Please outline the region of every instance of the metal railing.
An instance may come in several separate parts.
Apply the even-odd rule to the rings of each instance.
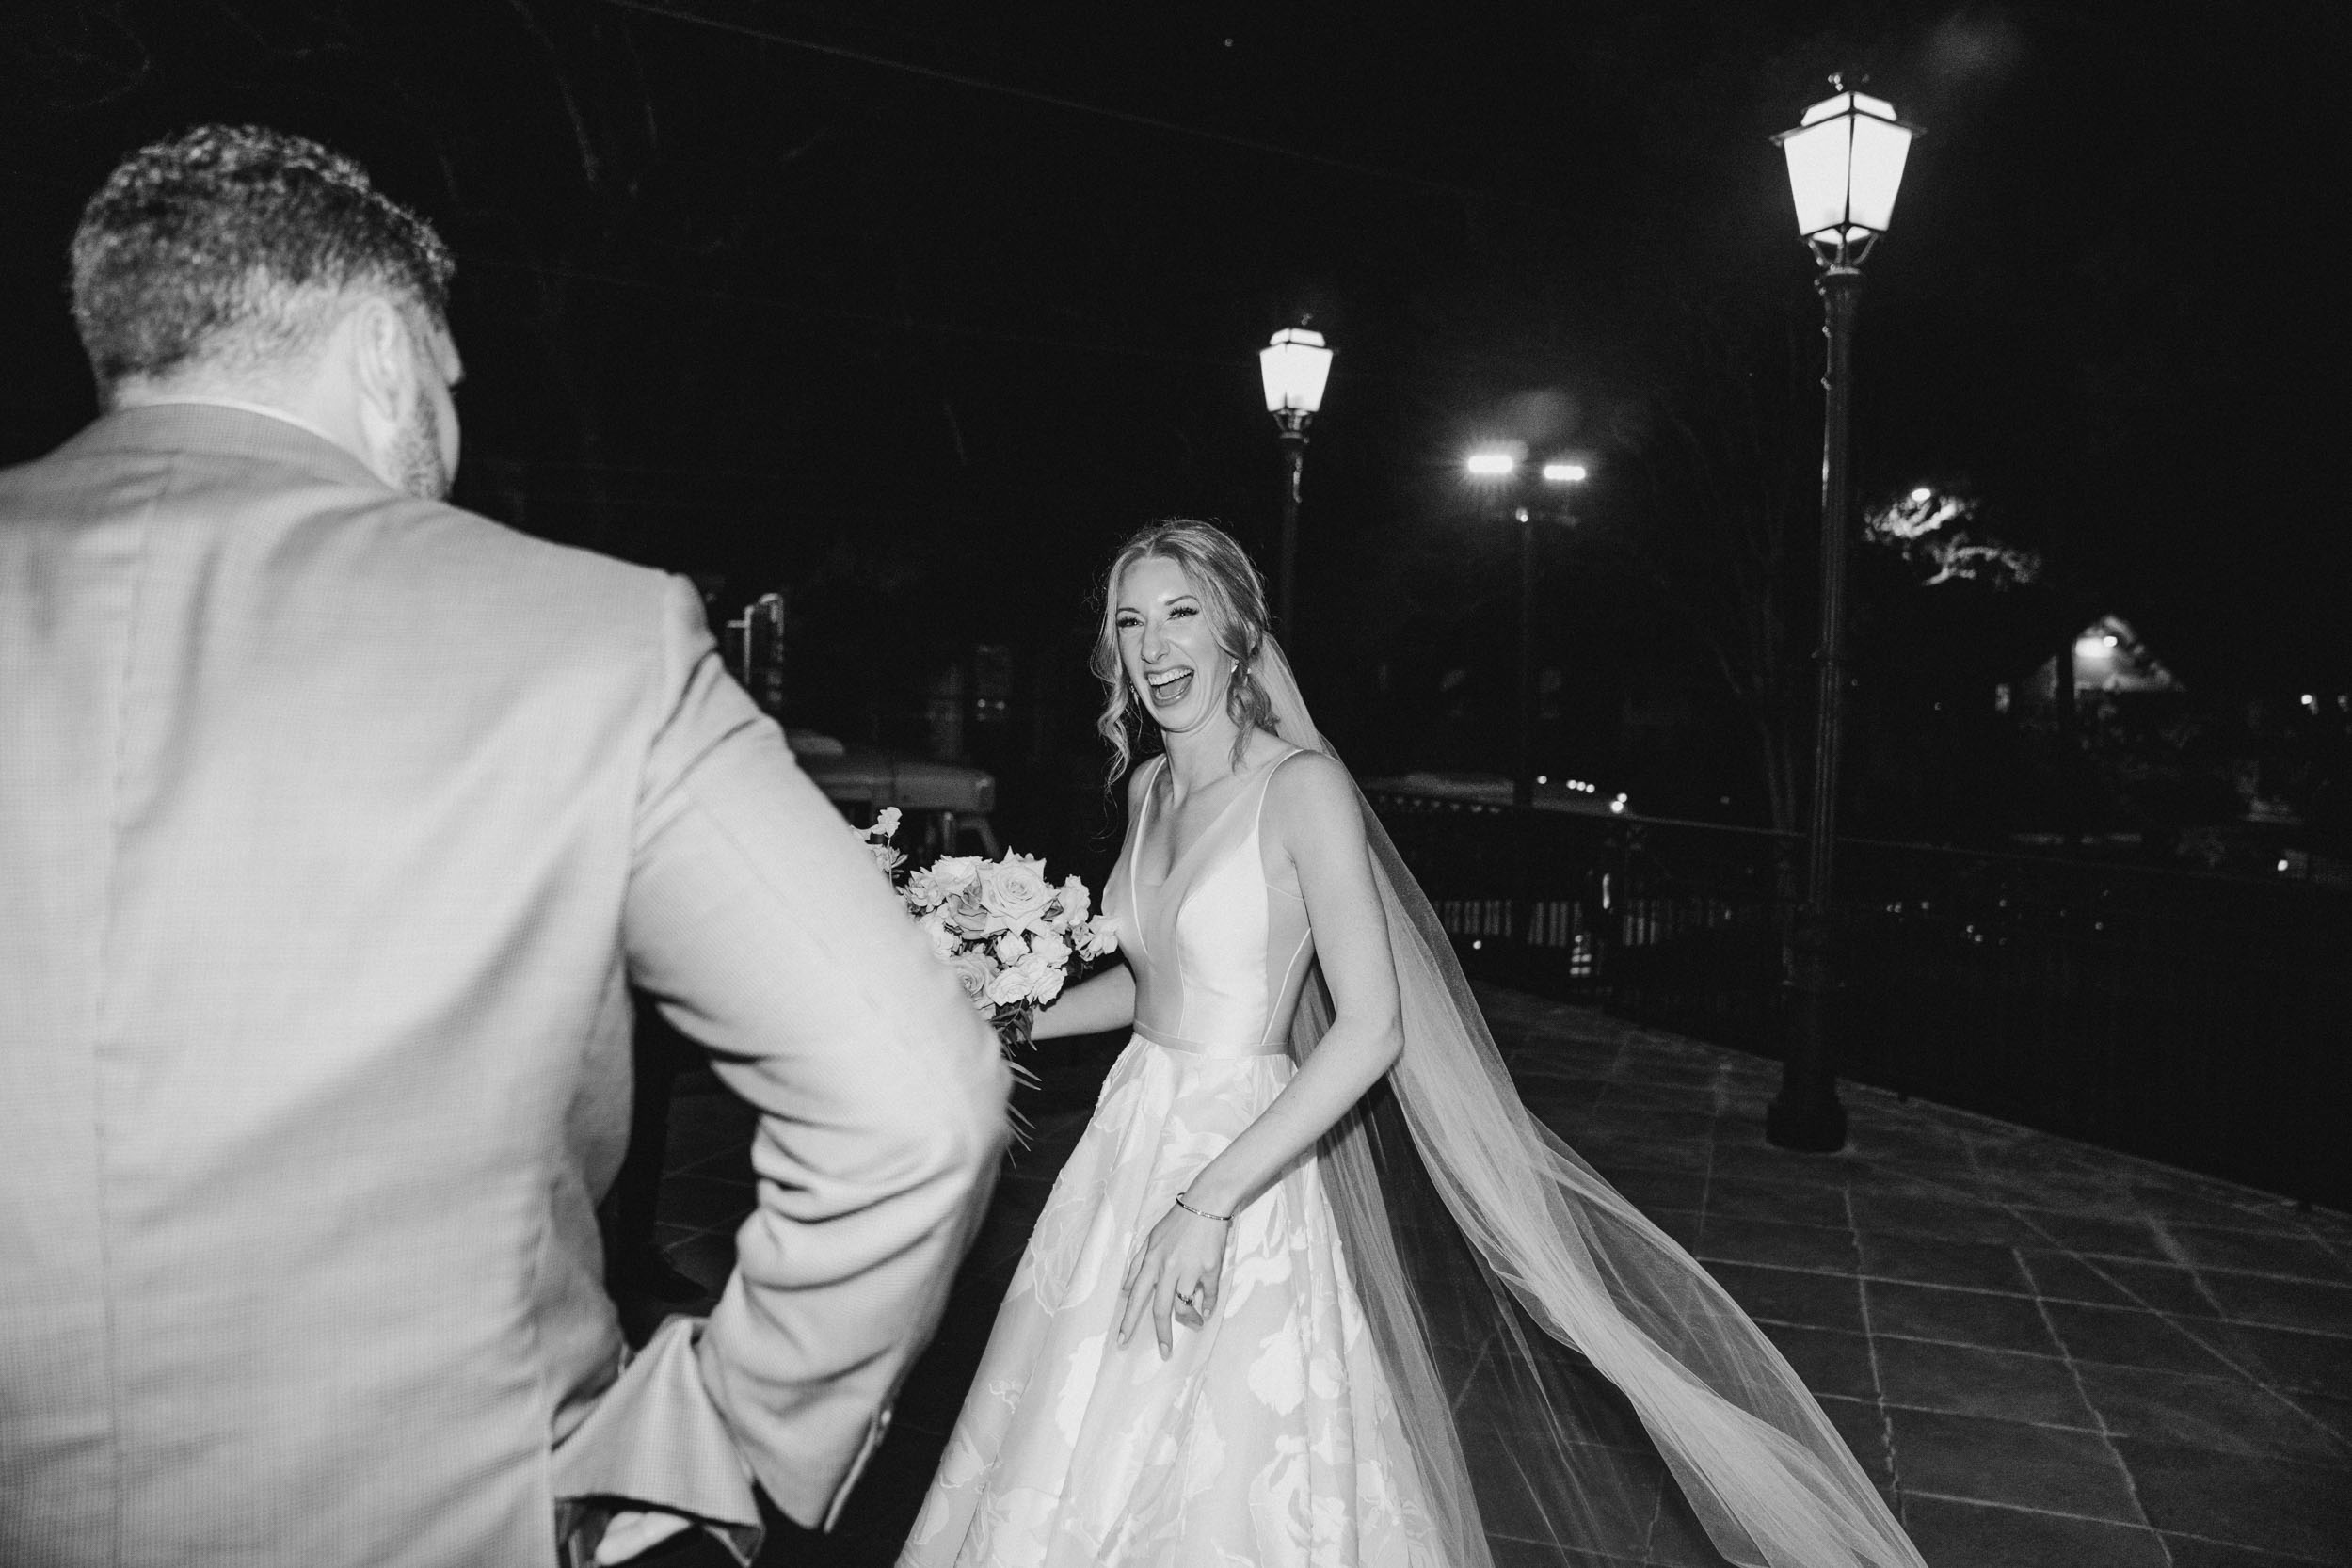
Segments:
[[[1840,841],[1838,1056],[1842,1076],[2338,1208],[2352,1207],[2352,1166],[2340,1124],[2352,1109],[2352,898],[2301,882],[2257,883],[2081,859],[1848,840]],[[1630,1018],[1777,1058],[1782,1048],[1784,946],[1797,898],[1801,842],[1797,836],[1701,824],[1590,816],[1382,792],[1372,802],[1475,974],[1597,1004]]]

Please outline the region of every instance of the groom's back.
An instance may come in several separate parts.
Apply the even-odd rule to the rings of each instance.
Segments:
[[[397,496],[328,444],[258,414],[178,405],[110,416],[53,457],[0,475],[0,1562],[529,1563],[548,1560],[550,1439],[610,1373],[618,1342],[597,1283],[591,1195],[609,1175],[625,1125],[627,1016],[616,947],[640,766],[660,713],[668,585],[654,574],[529,541],[447,507]]]

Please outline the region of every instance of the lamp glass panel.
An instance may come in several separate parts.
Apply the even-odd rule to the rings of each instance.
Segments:
[[[1852,137],[1849,117],[1821,120],[1786,135],[1783,141],[1800,233],[1809,235],[1841,225],[1845,220]]]
[[[1289,408],[1311,415],[1319,409],[1328,379],[1332,351],[1324,345],[1320,334],[1303,328],[1288,328],[1276,334],[1272,343],[1260,352],[1261,376],[1268,410],[1274,413]]]
[[[1270,413],[1281,411],[1287,405],[1286,400],[1288,393],[1288,369],[1283,346],[1268,346],[1260,351],[1261,377],[1267,408]]]
[[[1888,229],[1913,132],[1893,121],[1866,115],[1853,116],[1850,221],[1880,232]]]

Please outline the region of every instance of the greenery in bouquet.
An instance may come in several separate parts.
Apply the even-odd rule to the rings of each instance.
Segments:
[[[1116,946],[1108,917],[1093,914],[1089,889],[1075,874],[1057,885],[1048,879],[1044,859],[1007,852],[994,862],[979,856],[941,856],[926,867],[906,871],[907,856],[889,843],[901,822],[899,809],[888,807],[866,831],[869,850],[929,939],[935,955],[952,968],[968,998],[1009,1043],[1025,1040],[1036,1009],[1053,1001],[1079,968],[1107,954]]]

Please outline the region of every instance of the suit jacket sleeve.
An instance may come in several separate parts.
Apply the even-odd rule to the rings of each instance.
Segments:
[[[708,1048],[722,1080],[760,1112],[753,1154],[760,1203],[738,1235],[738,1265],[695,1349],[702,1390],[754,1474],[784,1513],[806,1525],[824,1525],[882,1432],[898,1382],[936,1324],[953,1272],[984,1208],[1005,1137],[1009,1077],[993,1036],[898,903],[855,833],[794,764],[779,732],[723,670],[691,588],[675,583],[665,632],[675,698],[652,743],[640,802],[623,934],[632,976],[680,1030]],[[630,1368],[658,1377],[660,1357],[684,1364],[675,1334]]]

